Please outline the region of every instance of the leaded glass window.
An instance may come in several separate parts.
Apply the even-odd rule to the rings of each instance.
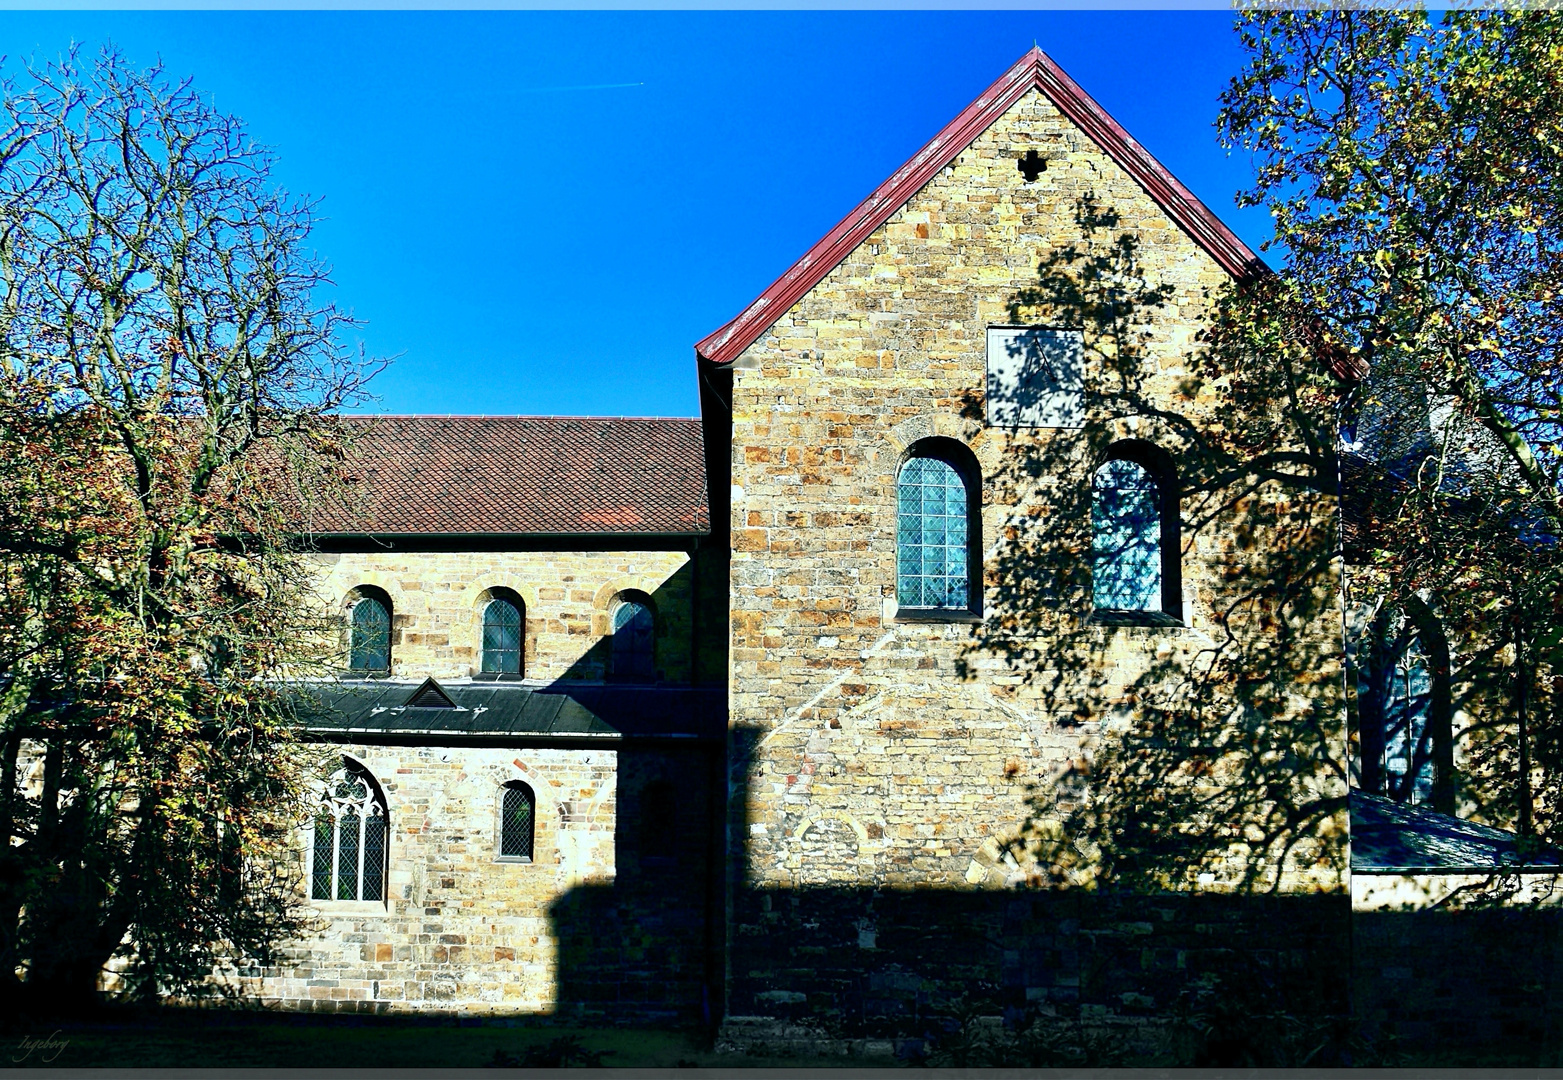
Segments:
[[[521,669],[521,651],[522,619],[518,607],[507,599],[495,598],[484,607],[482,666],[483,673],[519,674]]]
[[[969,541],[969,495],[966,484],[953,465],[936,457],[913,457],[903,465],[897,482],[898,512],[898,560],[897,597],[900,606],[914,608],[969,609],[971,589]]]
[[[1383,768],[1388,794],[1398,801],[1416,803],[1429,801],[1432,796],[1434,769],[1429,720],[1434,682],[1429,663],[1418,636],[1411,636],[1388,672],[1389,682],[1384,711],[1385,734]]]
[[[1446,649],[1430,618],[1425,621],[1410,617],[1403,609],[1378,610],[1348,637],[1348,658],[1355,674],[1362,763],[1360,778],[1365,789],[1407,803],[1433,802],[1435,798],[1440,738],[1448,739]]]
[[[387,841],[387,811],[378,786],[363,767],[344,758],[343,767],[330,777],[315,818],[311,848],[311,898],[317,900],[385,900]]]
[[[390,665],[390,615],[386,604],[376,597],[367,596],[359,599],[351,610],[351,634],[350,667],[352,671],[369,672],[386,672]]]
[[[1131,460],[1115,459],[1104,463],[1096,472],[1093,483],[1092,514],[1093,544],[1093,603],[1098,610],[1155,611],[1162,610],[1162,567],[1160,493],[1155,479],[1145,467]]]
[[[535,797],[531,788],[520,781],[513,781],[504,787],[501,806],[500,856],[507,858],[531,859],[533,855],[533,843],[535,827]]]
[[[649,680],[654,679],[654,643],[655,635],[654,620],[650,609],[643,604],[632,601],[623,601],[614,609],[612,644],[612,673],[615,678]]]

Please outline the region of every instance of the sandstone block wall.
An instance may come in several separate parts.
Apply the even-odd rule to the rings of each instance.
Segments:
[[[383,589],[392,599],[392,673],[410,677],[460,678],[481,672],[482,612],[494,589],[507,590],[524,602],[523,676],[531,680],[601,680],[607,673],[607,639],[615,600],[626,594],[649,598],[656,620],[656,666],[662,681],[691,682],[691,635],[694,630],[693,561],[686,551],[638,551],[604,552],[356,552],[318,555],[321,601],[328,611],[345,611],[351,591],[365,584]],[[714,625],[704,635],[721,634]]]
[[[1135,719],[1153,668],[1163,682],[1188,677],[1216,645],[1215,615],[1236,601],[1268,548],[1282,549],[1298,509],[1265,485],[1182,533],[1184,627],[1121,627],[1089,625],[1089,490],[1094,466],[1112,441],[1140,437],[1178,456],[1203,422],[1214,426],[1221,390],[1199,380],[1193,366],[1195,342],[1223,273],[1117,165],[1032,91],[780,319],[733,365],[731,711],[734,729],[732,833],[739,880],[752,888],[808,888],[849,884],[961,889],[1012,884],[1027,872],[1002,843],[1037,815],[1034,786],[1065,772],[1103,738]],[[896,616],[896,474],[908,447],[936,435],[966,444],[982,468],[983,619],[975,624],[915,622]],[[1084,328],[1087,425],[1081,429],[998,429],[984,423],[986,327],[1020,321]],[[1332,712],[1339,679],[1339,618],[1293,627],[1295,679],[1268,708]],[[1308,841],[1270,869],[1294,889],[1340,886],[1343,818],[1330,840]],[[1130,314],[1102,322],[1064,286],[1090,291],[1090,268],[1112,273]],[[1246,861],[1284,856],[1248,849],[1234,836],[1234,864],[1210,867],[1215,883],[1247,872]],[[1010,306],[1039,280],[1039,264],[1067,280],[1016,313]],[[1038,181],[1025,183],[1015,159],[1035,148],[1048,162]],[[1322,500],[1301,512],[1314,526],[1326,522],[1331,508]],[[1324,764],[1317,782],[1344,794],[1338,771]],[[1333,579],[1325,574],[1311,599],[1328,606]],[[1344,732],[1327,736],[1337,763],[1345,759]]]
[[[355,744],[339,748],[368,768],[385,792],[391,825],[387,902],[308,901],[318,930],[291,950],[286,965],[254,983],[255,994],[290,1009],[497,1012],[549,1012],[556,1002],[558,958],[549,918],[550,905],[572,886],[614,880],[618,753],[612,750],[368,746]],[[498,861],[499,804],[504,783],[524,780],[537,795],[534,855],[530,864]],[[311,833],[300,830],[300,859]]]
[[[711,750],[698,748],[605,750],[344,745],[322,751],[348,754],[369,768],[385,791],[391,824],[387,902],[306,901],[315,930],[290,948],[283,965],[246,981],[248,994],[282,1008],[305,1011],[432,1012],[471,1015],[531,1015],[694,1022],[706,992]],[[519,778],[537,794],[534,854],[531,863],[498,860],[498,808],[503,784]],[[673,819],[655,824],[665,843],[652,858],[640,852],[646,785],[659,779],[677,784]],[[302,861],[310,834],[299,836]]]

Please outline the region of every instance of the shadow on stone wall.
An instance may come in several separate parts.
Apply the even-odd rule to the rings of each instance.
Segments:
[[[1089,197],[1077,206],[1080,242],[1043,260],[1037,284],[1012,298],[1010,323],[1080,330],[1086,367],[1083,428],[1014,436],[983,485],[983,505],[1007,508],[984,569],[985,620],[965,639],[955,678],[980,678],[1080,744],[1065,766],[1033,780],[1027,819],[997,843],[973,888],[885,887],[871,864],[849,881],[784,888],[759,887],[745,861],[752,754],[763,730],[730,729],[725,769],[713,756],[698,801],[709,808],[706,884],[725,878],[726,905],[707,899],[703,958],[694,957],[698,927],[679,911],[696,875],[659,878],[634,867],[622,842],[619,881],[575,890],[552,909],[561,949],[559,1014],[646,1020],[646,984],[667,997],[656,1016],[711,1023],[758,1018],[835,1038],[899,1038],[912,1056],[969,1041],[973,1017],[998,1025],[1075,1024],[1078,1037],[1063,1057],[1010,1064],[1117,1064],[1160,1053],[1163,1063],[1271,1066],[1394,1063],[1396,1053],[1447,1053],[1536,1065],[1557,1043],[1553,998],[1557,919],[1529,911],[1352,914],[1346,884],[1349,733],[1341,654],[1338,408],[1349,388],[1323,361],[1310,327],[1292,324],[1262,281],[1192,299],[1144,276],[1135,234]],[[1178,552],[1167,575],[1186,574],[1151,612],[1102,609],[1093,592],[1093,475],[1120,452],[1156,464],[1162,545]],[[1175,357],[1153,336],[1152,317],[1181,302],[1210,329]],[[962,406],[973,421],[987,415],[980,391]]]
[[[555,1017],[569,1022],[647,1024],[687,1027],[710,1024],[721,1008],[720,931],[723,926],[720,833],[723,750],[719,744],[692,740],[685,748],[643,743],[626,745],[619,754],[615,875],[613,882],[577,885],[550,907],[559,967]]]

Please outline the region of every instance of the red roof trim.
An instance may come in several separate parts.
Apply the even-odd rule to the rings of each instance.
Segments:
[[[697,355],[716,363],[730,363],[756,340],[762,333],[967,147],[1030,89],[1038,88],[1068,118],[1141,184],[1162,209],[1228,272],[1240,280],[1265,270],[1264,263],[1188,190],[1125,131],[1039,48],[1033,48],[816,244],[737,317],[696,344]]]

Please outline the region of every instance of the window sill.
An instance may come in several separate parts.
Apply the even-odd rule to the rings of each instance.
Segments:
[[[1139,627],[1153,628],[1186,628],[1183,621],[1163,611],[1107,609],[1096,609],[1090,616],[1087,622],[1092,625]]]
[[[388,904],[384,901],[330,900],[311,899],[309,903],[310,907],[326,914],[341,914],[388,915]]]
[[[533,858],[529,856],[495,856],[494,862],[502,864],[513,864],[528,865],[533,863]]]
[[[897,623],[952,623],[977,624],[983,622],[983,615],[966,609],[910,608],[897,608],[891,620]]]
[[[523,682],[523,676],[519,673],[506,673],[480,672],[472,675],[471,679],[476,682]]]

